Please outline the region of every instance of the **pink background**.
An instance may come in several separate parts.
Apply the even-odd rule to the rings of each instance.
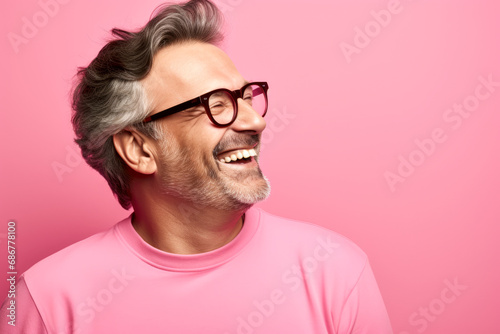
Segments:
[[[218,0],[227,17],[228,30],[225,48],[246,78],[269,81],[271,102],[267,133],[263,136],[262,167],[272,184],[272,195],[261,207],[273,213],[323,225],[352,239],[369,255],[396,333],[500,333],[498,314],[500,307],[499,225],[500,219],[500,85],[485,87],[478,78],[500,82],[499,5],[494,2],[452,1],[392,1]],[[73,0],[57,6],[43,6],[47,1],[24,0],[2,5],[0,25],[2,56],[1,69],[0,170],[1,188],[0,267],[6,272],[6,236],[8,220],[17,222],[17,270],[22,273],[37,261],[70,244],[106,228],[130,213],[121,209],[102,178],[73,153],[76,148],[70,123],[69,92],[76,67],[88,64],[103,45],[112,26],[130,29],[142,26],[159,2],[154,0],[132,1],[91,1]],[[467,118],[448,110],[463,102],[471,111]],[[384,176],[388,172],[397,174],[402,173],[392,188]],[[340,49],[348,44],[358,52],[346,56]],[[455,294],[448,290],[445,281],[461,285]],[[8,289],[4,278],[0,282],[1,300]],[[22,38],[24,42],[15,46],[8,38]],[[390,20],[379,11],[392,9]],[[27,22],[39,25],[29,31]],[[363,39],[359,29],[369,31]],[[416,140],[427,145],[419,149]],[[374,19],[385,20],[382,26]]]

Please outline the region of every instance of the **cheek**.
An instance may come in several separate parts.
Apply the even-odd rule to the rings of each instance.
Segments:
[[[215,127],[205,114],[203,117],[198,118],[192,122],[181,122],[168,127],[173,130],[169,132],[170,136],[166,136],[173,144],[168,147],[176,147],[181,154],[188,157],[191,160],[201,160],[200,157],[210,157],[213,161],[213,152],[218,143],[221,141],[227,129]]]
[[[224,133],[223,129],[216,128],[212,125],[203,127],[203,129],[194,129],[188,133],[188,135],[183,137],[181,144],[188,146],[196,153],[204,155],[208,154],[212,155],[215,148],[221,140]]]

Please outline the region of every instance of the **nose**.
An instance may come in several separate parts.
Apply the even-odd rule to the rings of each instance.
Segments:
[[[236,119],[231,127],[236,131],[240,131],[241,132],[246,131],[258,134],[262,133],[266,126],[266,122],[262,116],[253,109],[250,105],[240,98],[237,100],[238,106],[238,114]]]

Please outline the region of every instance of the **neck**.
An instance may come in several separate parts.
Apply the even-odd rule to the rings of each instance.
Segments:
[[[208,252],[224,246],[236,237],[242,228],[244,210],[236,211],[225,211],[213,208],[201,207],[177,198],[169,198],[167,202],[163,196],[161,203],[151,200],[139,203],[133,201],[134,211],[132,223],[138,234],[148,243],[152,246],[163,251],[176,254],[195,254]]]

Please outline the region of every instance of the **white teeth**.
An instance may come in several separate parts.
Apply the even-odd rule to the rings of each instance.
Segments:
[[[232,154],[228,156],[221,158],[220,157],[220,162],[224,163],[228,163],[230,162],[257,156],[255,149],[251,149],[249,150],[243,149],[245,150],[239,150]]]

